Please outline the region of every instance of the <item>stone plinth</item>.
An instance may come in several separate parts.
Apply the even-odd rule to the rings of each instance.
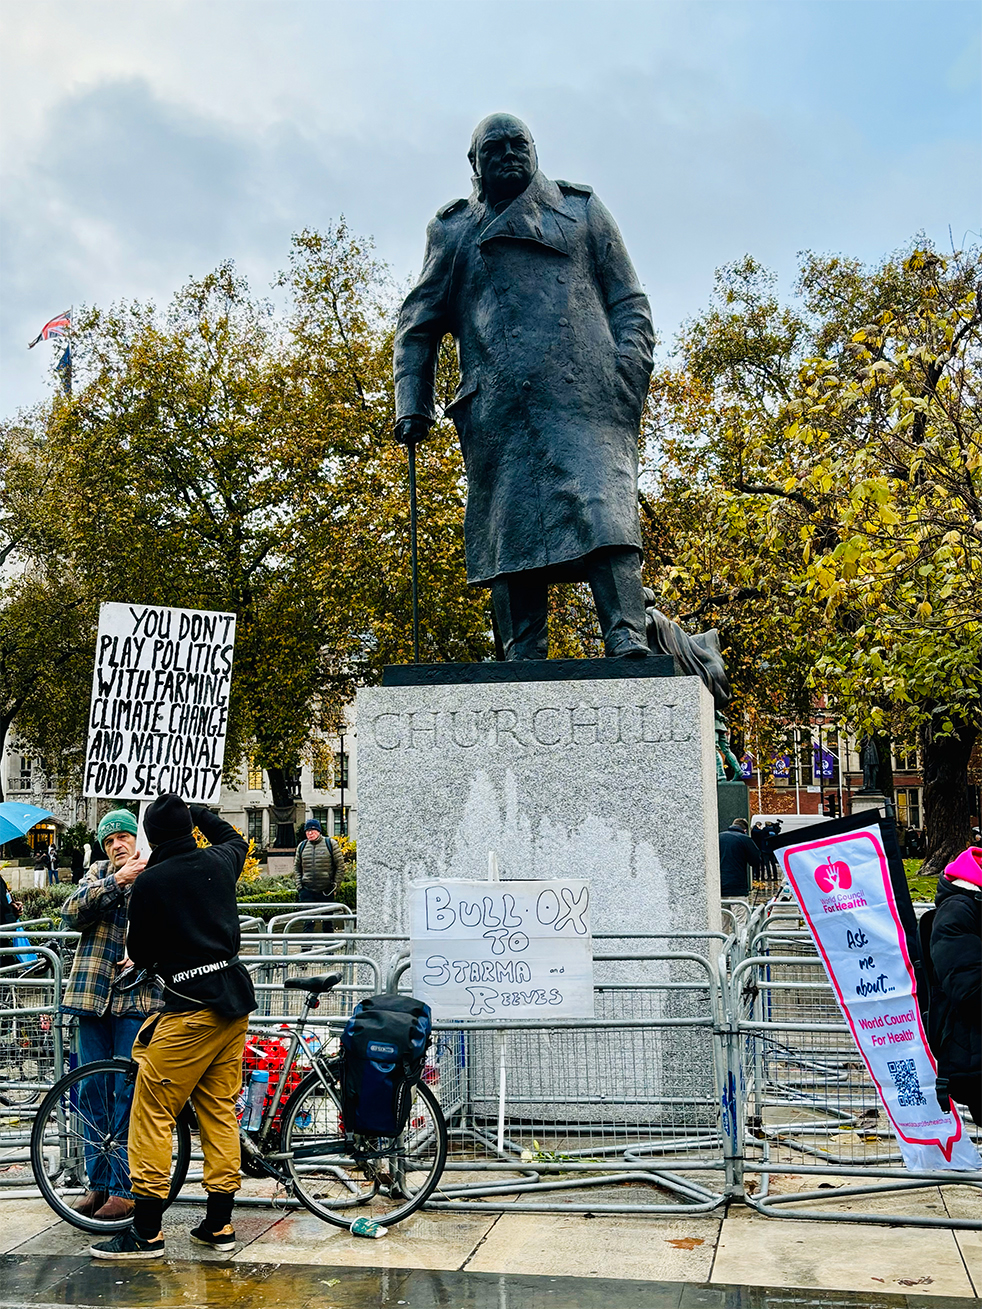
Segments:
[[[741,818],[749,823],[750,815],[749,793],[747,785],[741,780],[717,781],[718,830],[722,832],[731,825],[734,820]]]
[[[629,676],[577,680],[383,686],[359,691],[359,925],[365,931],[399,932],[408,930],[407,889],[411,881],[437,877],[486,878],[489,849],[496,852],[502,879],[572,876],[591,880],[593,930],[719,931],[719,898],[715,755],[711,697],[696,677]]]
[[[293,849],[280,848],[267,851],[267,873],[271,876],[279,876],[293,873],[295,852]]]
[[[698,678],[672,676],[672,660],[653,659],[626,666],[612,661],[575,661],[572,679],[555,680],[558,661],[539,666],[547,680],[530,680],[537,668],[529,665],[447,665],[449,681],[439,681],[438,669],[398,669],[401,683],[358,692],[359,765],[358,919],[361,932],[407,933],[409,883],[432,878],[486,878],[489,850],[496,852],[502,880],[565,876],[589,879],[593,933],[720,931],[716,765],[712,700]],[[526,1062],[521,1079],[508,1085],[547,1120],[569,1117],[571,1097],[581,1118],[647,1122],[684,1112],[678,1104],[712,1090],[711,1056],[696,1053],[692,1031],[674,1027],[660,1031],[597,1034],[566,1051],[558,1064],[572,1080],[564,1089],[544,1064]],[[597,1017],[683,1018],[706,1012],[705,998],[676,987],[698,975],[689,963],[596,961]],[[497,1079],[489,1038],[473,1038],[470,1068],[474,1112],[491,1114]],[[704,942],[666,942],[657,948],[634,942],[595,941],[595,954],[688,949],[705,954]],[[658,1106],[665,1097],[680,1102],[667,1111]]]
[[[886,816],[892,813],[892,803],[882,793],[868,792],[857,792],[851,796],[851,814],[856,814],[869,812],[872,820],[875,816],[874,810]]]

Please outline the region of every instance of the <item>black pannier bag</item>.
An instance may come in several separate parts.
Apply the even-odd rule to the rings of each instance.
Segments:
[[[432,1028],[430,1007],[412,996],[381,994],[369,998],[357,1005],[341,1034],[342,1060],[341,1077],[343,1124],[346,1135],[360,1135],[394,1137],[403,1131],[408,1120],[413,1088],[421,1079]]]

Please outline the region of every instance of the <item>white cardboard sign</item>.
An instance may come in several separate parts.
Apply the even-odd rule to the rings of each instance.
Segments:
[[[780,852],[789,881],[808,924],[843,1013],[892,1124],[906,1167],[920,1169],[973,1170],[982,1166],[978,1151],[965,1133],[957,1111],[942,1112],[936,1097],[936,1063],[928,1046],[919,1011],[914,973],[893,892],[878,823],[868,827],[783,847]]]
[[[414,883],[411,890],[411,941],[413,993],[430,1005],[436,1020],[484,1018],[506,1023],[511,1020],[594,1016],[592,940],[589,915],[590,891],[588,882],[576,878],[533,881],[480,881],[448,880]]]
[[[228,613],[114,603],[101,604],[89,717],[83,795],[106,798],[149,800],[162,793],[175,792],[188,802],[215,802],[219,798],[227,727],[236,617]]]

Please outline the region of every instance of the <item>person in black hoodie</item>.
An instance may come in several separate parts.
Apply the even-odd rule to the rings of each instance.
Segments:
[[[176,794],[159,795],[145,814],[144,831],[154,850],[131,892],[126,947],[133,964],[158,975],[164,987],[164,1009],[142,1026],[132,1053],[139,1066],[130,1118],[128,1149],[134,1208],[133,1225],[106,1242],[89,1247],[96,1258],[138,1260],[160,1257],[165,1251],[160,1221],[170,1182],[173,1122],[189,1098],[197,1114],[204,1162],[204,1184],[208,1197],[205,1220],[190,1232],[195,1241],[224,1252],[234,1248],[235,1236],[231,1221],[234,1196],[240,1185],[240,1149],[235,1104],[242,1083],[242,1058],[249,1013],[257,1007],[252,982],[237,953],[241,941],[235,888],[247,855],[247,843],[235,829],[204,806],[188,805]],[[199,850],[192,833],[195,825],[211,846]]]
[[[974,1121],[982,1126],[982,849],[970,847],[948,865],[938,881],[935,912],[930,939],[931,964],[944,999],[940,1012],[932,1023],[934,1052],[938,1063],[938,1092],[940,1101],[946,1093],[967,1107]]]

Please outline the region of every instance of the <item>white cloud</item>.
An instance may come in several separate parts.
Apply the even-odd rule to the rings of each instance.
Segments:
[[[346,215],[355,231],[371,234],[401,280],[418,268],[426,221],[440,203],[467,192],[466,147],[473,124],[489,110],[504,108],[525,116],[536,136],[545,172],[594,185],[620,222],[665,334],[706,303],[715,267],[750,250],[790,281],[797,249],[836,249],[871,260],[925,228],[939,241],[978,227],[979,109],[969,60],[980,26],[977,7],[940,0],[932,8],[947,33],[943,50],[911,43],[908,27],[923,9],[906,3],[825,3],[500,1],[494,8],[452,0],[362,0],[358,4],[303,0],[37,0],[4,10],[2,257],[2,413],[43,393],[45,359],[23,347],[45,319],[72,300],[102,303],[122,297],[167,299],[180,283],[230,256],[262,291],[286,260],[290,232]]]

